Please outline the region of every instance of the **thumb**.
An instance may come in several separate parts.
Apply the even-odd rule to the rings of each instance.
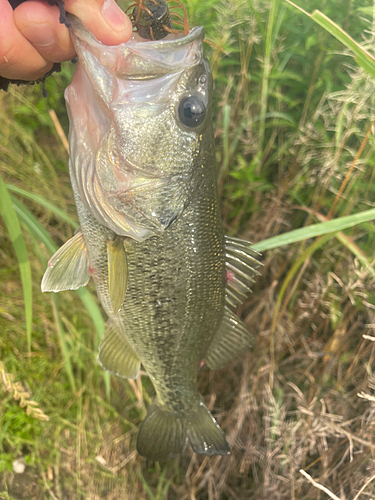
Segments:
[[[132,31],[132,24],[128,17],[119,7],[114,0],[89,0],[65,0],[65,7],[67,11],[77,16],[94,35],[100,41],[106,45],[117,45],[126,42],[130,39]]]

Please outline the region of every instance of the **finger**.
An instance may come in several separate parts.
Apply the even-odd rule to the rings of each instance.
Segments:
[[[59,16],[60,14],[58,6],[49,6],[46,2],[38,0],[30,0],[20,5],[14,12],[14,21],[19,31],[35,48],[45,60],[53,62],[60,62],[72,59],[75,55],[75,51],[67,27],[59,22]]]
[[[44,59],[41,55],[18,30],[14,22],[13,15],[13,11],[7,0],[0,0],[0,75],[8,79],[35,80],[41,77],[52,68],[52,64]]]
[[[67,11],[72,13],[81,19],[85,25],[94,35],[101,42],[106,45],[116,45],[127,42],[130,38],[132,33],[132,24],[128,17],[118,6],[114,0],[92,0],[88,3],[87,0],[65,0],[65,6]]]

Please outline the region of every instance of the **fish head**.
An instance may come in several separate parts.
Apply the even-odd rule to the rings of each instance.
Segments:
[[[159,41],[143,40],[136,34],[126,43],[115,46],[105,46],[92,35],[77,18],[70,16],[72,35],[79,61],[73,81],[65,92],[70,119],[71,176],[81,199],[94,217],[117,234],[134,238],[140,241],[163,232],[181,215],[201,181],[201,169],[208,154],[213,157],[212,103],[212,78],[209,64],[203,55],[204,28],[200,27],[193,28],[188,35],[171,35]]]

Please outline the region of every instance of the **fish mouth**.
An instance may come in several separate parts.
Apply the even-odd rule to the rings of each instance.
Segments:
[[[78,54],[87,51],[91,52],[110,73],[117,78],[124,80],[144,80],[158,78],[172,72],[181,71],[201,62],[203,54],[204,27],[193,27],[187,35],[183,34],[171,34],[160,40],[148,40],[142,38],[135,32],[128,42],[115,46],[107,46],[98,41],[79,19],[70,13],[68,17],[71,24],[70,30]]]

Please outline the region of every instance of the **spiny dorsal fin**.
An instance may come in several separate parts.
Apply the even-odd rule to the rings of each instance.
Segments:
[[[98,361],[102,368],[114,375],[129,379],[135,379],[138,375],[140,367],[140,363],[139,359],[121,333],[114,324],[110,321],[100,343],[98,357]]]
[[[49,260],[47,269],[43,277],[41,285],[42,292],[57,292],[65,290],[75,290],[87,284],[90,278],[89,273],[89,263],[88,252],[85,240],[81,231],[79,231],[60,248]]]
[[[254,338],[244,323],[226,306],[224,316],[219,328],[214,337],[206,356],[206,362],[209,367],[214,370],[222,368],[239,358],[254,342]]]
[[[251,243],[241,239],[225,236],[226,264],[227,275],[226,296],[226,302],[228,306],[234,308],[243,302],[249,292],[251,292],[250,286],[254,281],[253,277],[260,274],[256,269],[263,264],[256,259],[260,254],[251,248]]]
[[[107,242],[108,268],[108,278],[109,294],[114,312],[117,313],[120,309],[124,301],[127,287],[128,272],[127,259],[122,237],[116,237],[113,241],[109,240]]]

